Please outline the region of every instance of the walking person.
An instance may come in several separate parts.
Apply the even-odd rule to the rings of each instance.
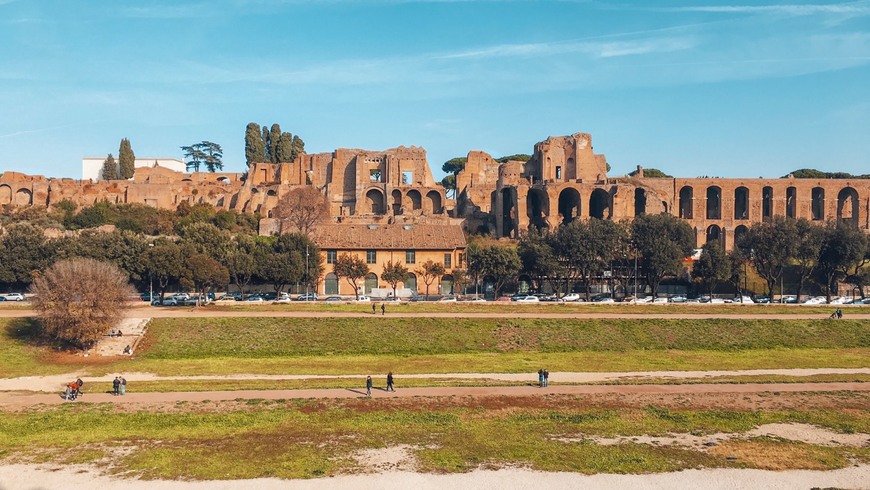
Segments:
[[[372,380],[371,376],[367,376],[366,383],[366,393],[367,397],[371,397],[372,384]]]
[[[387,389],[388,393],[390,391],[395,392],[394,385],[393,387],[394,382],[393,373],[389,372],[387,376]]]
[[[539,381],[539,387],[543,387],[544,378],[542,369],[539,369],[538,373]]]
[[[116,397],[119,393],[120,385],[120,380],[118,376],[117,375],[113,381],[113,390],[112,394]]]
[[[125,395],[126,389],[126,384],[127,382],[125,378],[124,378],[122,374],[119,380],[120,384],[120,395]]]
[[[382,315],[385,315],[385,303],[381,303],[381,307]]]
[[[372,303],[372,312],[374,316],[376,313],[376,304],[374,303]]]
[[[548,383],[549,373],[548,369],[544,369],[543,372],[543,383],[544,387],[548,387]]]
[[[843,316],[842,309],[838,308],[836,311],[837,319],[842,319]]]

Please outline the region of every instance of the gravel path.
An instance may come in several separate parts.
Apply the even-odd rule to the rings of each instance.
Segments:
[[[867,488],[870,480],[870,466],[862,465],[831,471],[776,471],[728,469],[685,470],[680,472],[642,475],[549,473],[518,469],[507,469],[495,471],[480,470],[458,474],[424,474],[409,472],[391,472],[363,475],[350,475],[308,480],[281,480],[273,478],[224,481],[145,481],[104,476],[85,466],[22,465],[0,465],[0,486],[5,490],[31,490],[38,488],[76,490],[90,490],[97,487],[103,490],[232,490],[242,488],[256,488],[260,490],[329,490],[337,488],[352,488],[358,490],[405,490],[411,488],[419,490],[465,490],[480,489],[523,490],[533,488],[553,490],[682,490],[753,490],[762,488],[768,490],[787,490],[817,488]]]
[[[544,396],[549,394],[576,395],[621,393],[628,394],[681,394],[718,393],[805,392],[870,391],[870,383],[831,382],[833,383],[709,384],[662,385],[557,385],[542,389],[535,386],[491,387],[448,387],[400,388],[395,392],[387,392],[380,389],[373,390],[372,398],[422,397]],[[342,389],[252,390],[222,391],[135,393],[135,384],[128,383],[128,391],[126,396],[116,396],[106,393],[88,393],[79,400],[90,403],[114,403],[152,405],[180,402],[226,401],[252,399],[276,400],[283,399],[341,398],[365,398],[364,384]],[[0,400],[0,407],[17,409],[42,404],[54,405],[66,403],[59,394],[27,394],[8,392]]]

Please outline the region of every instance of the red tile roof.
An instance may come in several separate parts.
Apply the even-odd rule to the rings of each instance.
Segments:
[[[323,249],[362,250],[366,249],[385,250],[450,250],[466,247],[466,240],[460,225],[453,225],[416,224],[410,225],[393,224],[389,225],[374,224],[370,225],[344,224],[323,224],[318,226],[314,232],[314,240]]]

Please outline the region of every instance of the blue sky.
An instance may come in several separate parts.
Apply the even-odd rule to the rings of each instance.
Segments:
[[[304,139],[309,154],[344,147],[380,150],[403,145],[425,146],[436,178],[444,161],[477,148],[497,156],[532,152],[533,144],[551,135],[592,132],[596,152],[606,154],[616,176],[642,164],[677,176],[778,177],[797,167],[870,174],[870,0],[845,2],[599,1],[445,0],[216,0],[199,2],[78,0],[0,0],[0,169],[62,177],[81,177],[81,157],[117,154],[120,138],[129,137],[137,156],[181,156],[179,146],[209,140],[223,145],[227,171],[244,171],[244,130],[247,122],[274,123]]]

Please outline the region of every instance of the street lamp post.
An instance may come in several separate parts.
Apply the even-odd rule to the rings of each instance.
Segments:
[[[153,275],[152,268],[149,264],[149,304],[153,303],[154,299],[153,298]],[[149,249],[152,249],[154,246],[153,242],[148,244]]]
[[[309,289],[310,285],[309,268],[309,247],[306,243],[306,301],[310,301],[310,296]]]

